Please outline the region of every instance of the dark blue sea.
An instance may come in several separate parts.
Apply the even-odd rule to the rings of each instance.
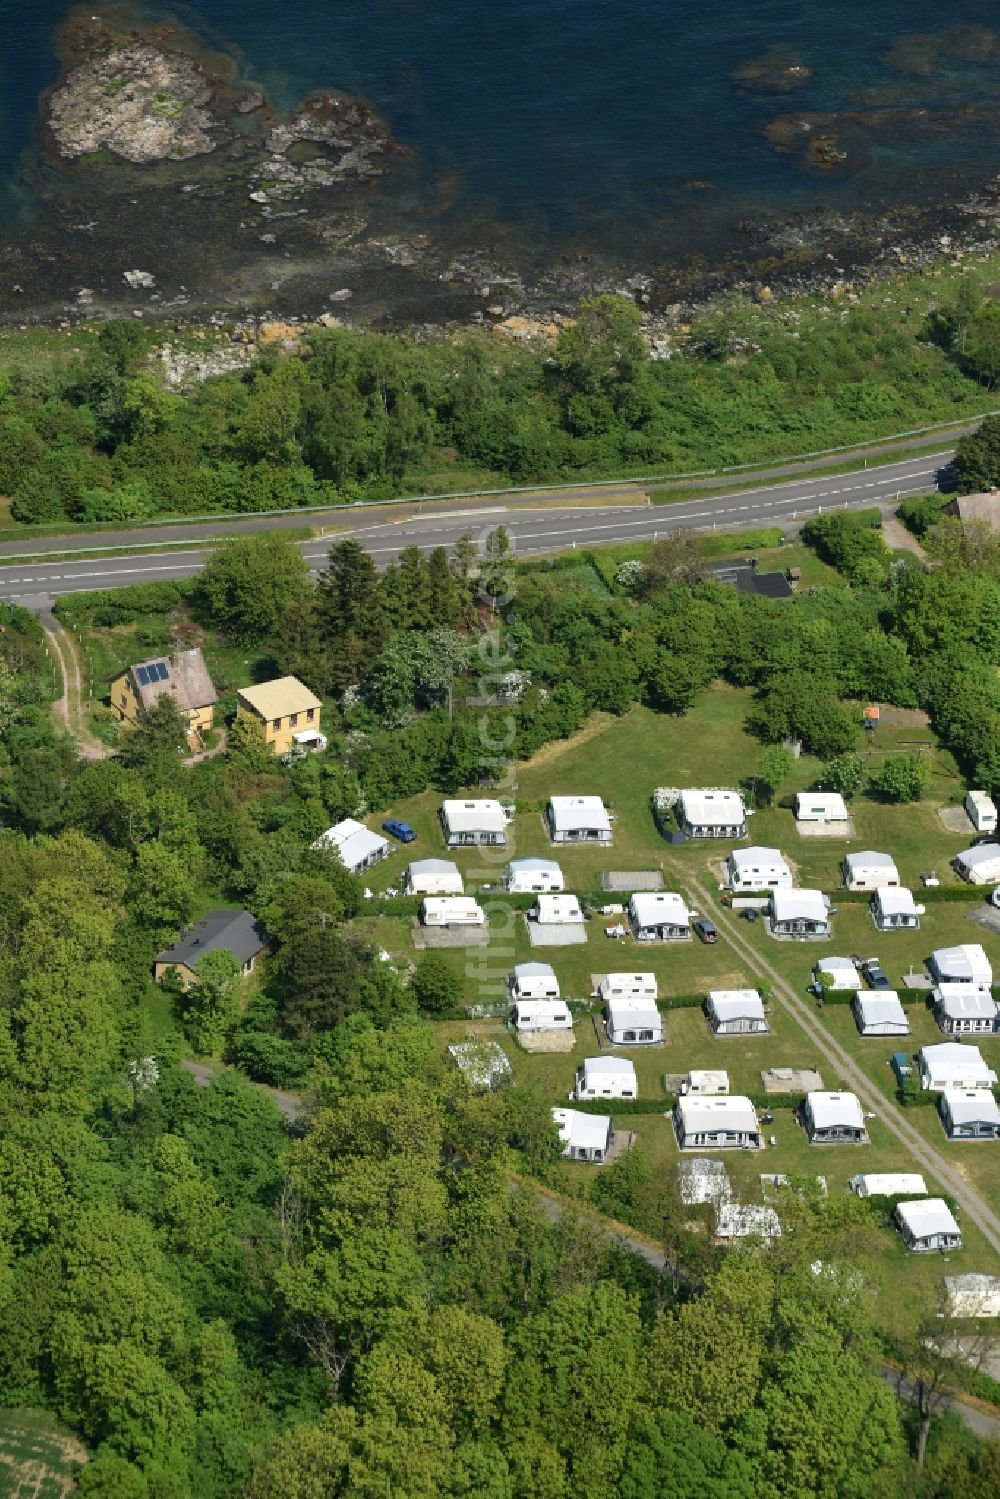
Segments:
[[[396,138],[414,151],[417,167],[393,211],[416,228],[422,214],[469,225],[487,221],[570,247],[590,244],[618,256],[650,241],[667,257],[675,246],[710,253],[713,241],[747,213],[790,213],[932,201],[995,172],[1000,78],[1000,6],[992,0],[755,0],[202,0],[199,5],[134,6],[137,18],[166,15],[198,30],[207,45],[236,53],[243,76],[262,85],[279,105],[290,107],[312,88],[335,87],[366,97],[387,117]],[[58,0],[0,0],[0,190],[9,212],[31,195],[25,170],[37,126],[37,96],[58,74],[52,34],[68,8]],[[884,127],[864,130],[845,172],[824,172],[775,146],[762,131],[773,116],[799,111],[887,113]],[[741,63],[780,48],[812,72],[804,86],[788,92],[748,90],[733,79]],[[935,128],[907,128],[908,111],[938,111]],[[956,112],[969,104],[982,112],[963,121]]]

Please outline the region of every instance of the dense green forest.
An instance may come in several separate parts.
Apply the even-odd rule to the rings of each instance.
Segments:
[[[419,492],[430,475],[446,487],[449,471],[488,482],[526,483],[592,476],[712,469],[845,444],[982,411],[1000,367],[1000,310],[963,282],[958,301],[914,327],[894,306],[756,307],[728,301],[705,313],[671,344],[672,357],[652,360],[637,307],[623,298],[601,297],[585,303],[551,349],[515,348],[496,336],[470,332],[430,342],[344,330],[312,331],[299,358],[265,351],[251,372],[210,377],[186,395],[166,390],[148,361],[149,334],[126,322],[106,324],[75,359],[0,366],[0,492],[11,497],[13,518],[27,523],[136,521],[156,515],[287,508]]]
[[[249,734],[225,760],[183,767],[175,716],[160,711],[116,760],[82,765],[47,729],[32,620],[12,612],[1,640],[8,661],[5,789],[8,821],[0,870],[2,1034],[0,1402],[54,1407],[92,1447],[79,1492],[107,1499],[245,1494],[278,1499],[384,1496],[554,1499],[579,1494],[657,1499],[941,1496],[976,1499],[996,1491],[997,1455],[948,1420],[936,1424],[921,1472],[904,1410],[877,1374],[874,1307],[881,1287],[864,1279],[873,1221],[860,1201],[805,1198],[774,1251],[723,1256],[685,1229],[670,1191],[643,1180],[639,1157],[601,1179],[597,1207],[639,1216],[675,1256],[663,1277],[569,1211],[554,1222],[530,1184],[556,1155],[547,1102],[522,1089],[478,1098],[444,1061],[413,986],[343,930],[360,890],[331,857],[309,850],[312,805],[333,817],[358,793],[336,756],[278,768]],[[148,959],[194,908],[197,882],[250,902],[276,935],[276,956],[249,1010],[239,1012],[233,971],[209,964],[191,996],[174,995],[190,1045],[295,1079],[311,1101],[292,1139],[275,1105],[234,1070],[202,1089],[178,1063],[176,1043],[149,1034]],[[27,798],[30,761],[43,765],[49,794]],[[815,1257],[852,1268],[817,1277]]]
[[[326,699],[331,751],[284,767],[245,719],[230,728],[226,755],[186,765],[183,724],[168,699],[105,760],[85,760],[51,722],[52,678],[38,621],[11,606],[0,616],[0,1052],[0,1405],[38,1405],[57,1412],[92,1450],[78,1489],[101,1499],[335,1499],[568,1499],[584,1492],[596,1499],[992,1499],[1000,1483],[997,1453],[948,1417],[934,1423],[923,1464],[918,1421],[880,1379],[871,1208],[847,1195],[790,1202],[775,1247],[723,1254],[690,1228],[671,1187],[649,1180],[638,1152],[596,1180],[591,1206],[650,1232],[671,1254],[662,1276],[572,1209],[554,1215],[538,1192],[558,1152],[547,1099],[524,1087],[479,1097],[444,1060],[429,1019],[450,1004],[446,969],[425,962],[409,977],[355,935],[363,889],[315,839],[331,823],[433,786],[452,791],[577,730],[594,709],[622,715],[636,702],[679,715],[717,678],[752,690],[763,786],[782,740],[793,736],[826,763],[824,781],[857,790],[857,716],[844,699],[926,707],[940,737],[981,785],[1000,791],[1000,553],[994,539],[917,503],[906,512],[934,566],[888,553],[871,515],[819,517],[806,535],[844,581],[783,603],[741,595],[707,578],[691,541],[673,536],[634,559],[576,555],[565,563],[516,564],[500,529],[476,562],[471,543],[428,555],[410,549],[383,575],[355,542],[337,543],[317,584],[290,543],[272,535],[222,545],[199,580],[78,596],[58,606],[67,623],[136,626],[136,644],[153,648],[165,621],[210,628],[270,671],[294,671]],[[265,405],[281,426],[284,395],[360,356],[361,342],[335,333],[306,360],[206,386],[174,407],[207,425],[173,432],[178,464],[245,472],[217,434],[251,430]],[[210,962],[190,992],[150,984],[151,957],[193,916],[217,902],[245,905],[264,919],[275,945],[247,1000],[231,963]],[[33,418],[11,390],[4,418],[64,476],[86,449],[111,495],[118,452],[60,423],[91,421],[96,405],[36,391]],[[121,441],[133,456],[147,439],[148,485],[171,473],[166,424]],[[229,1064],[209,1087],[197,1086],[181,1055],[212,1056]],[[118,394],[146,377],[128,374],[128,339],[115,333],[99,358],[120,358]],[[292,1090],[304,1103],[291,1128],[265,1086]],[[889,799],[920,795],[917,773],[877,789]],[[483,718],[497,723],[497,760],[484,753]],[[651,382],[676,378],[672,362],[645,370]],[[924,1346],[919,1333],[902,1356],[919,1368]],[[48,436],[33,423],[50,402]]]

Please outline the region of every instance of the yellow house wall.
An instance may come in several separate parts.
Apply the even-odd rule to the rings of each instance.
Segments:
[[[266,742],[276,756],[283,754],[291,748],[294,734],[307,729],[320,731],[321,709],[317,708],[310,722],[304,709],[296,715],[285,715],[279,720],[263,720],[256,710],[238,700],[237,714],[249,714],[264,724]],[[280,725],[276,729],[275,722]]]
[[[127,675],[121,675],[112,682],[110,696],[112,706],[121,719],[134,725],[137,721],[138,706],[131,689]]]
[[[189,989],[191,985],[197,982],[197,975],[186,964],[156,963],[154,967],[154,978],[157,982],[161,981],[165,974],[173,968],[180,974],[185,992]]]

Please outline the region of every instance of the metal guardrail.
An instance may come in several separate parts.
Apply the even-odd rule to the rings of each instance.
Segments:
[[[750,474],[768,468],[782,469],[813,458],[853,453],[940,431],[945,436],[949,430],[969,425],[1000,414],[999,408],[865,441],[745,464],[653,475],[636,475],[614,478],[430,493],[371,500],[257,511],[215,512],[203,515],[177,515],[144,520],[138,529],[168,528],[173,526],[206,524],[220,521],[275,518],[326,514],[337,515],[357,509],[414,504],[455,499],[491,498],[509,495],[624,488],[730,475]],[[120,523],[110,523],[88,534],[99,535],[121,529]],[[19,538],[0,535],[0,543]]]

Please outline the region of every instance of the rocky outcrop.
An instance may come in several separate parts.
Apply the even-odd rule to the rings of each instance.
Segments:
[[[813,70],[796,55],[780,48],[775,48],[761,56],[749,59],[740,65],[733,73],[733,79],[742,88],[751,92],[772,93],[790,92],[803,86],[811,79]]]
[[[168,159],[181,160],[211,152],[219,142],[219,122],[207,107],[212,97],[212,88],[205,74],[191,58],[139,41],[95,57],[72,69],[50,98],[49,125],[62,156],[74,158],[106,150],[140,165]]]

